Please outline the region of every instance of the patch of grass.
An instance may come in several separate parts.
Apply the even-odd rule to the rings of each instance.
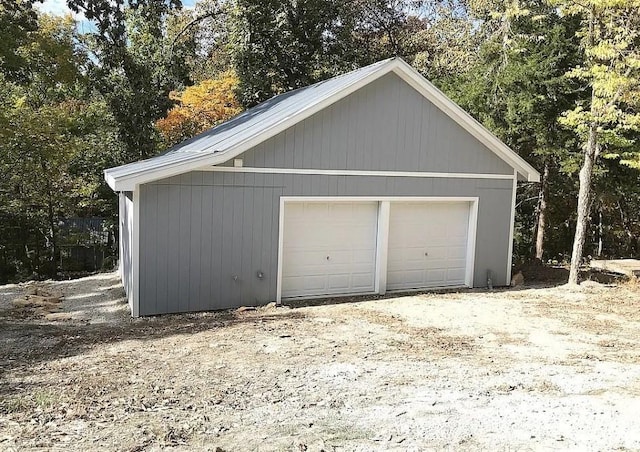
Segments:
[[[56,404],[59,400],[59,395],[55,392],[49,389],[39,390],[34,393],[33,398],[35,405],[41,409],[46,410],[50,408]]]

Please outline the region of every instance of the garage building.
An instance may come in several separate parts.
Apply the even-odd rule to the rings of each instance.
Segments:
[[[538,172],[398,57],[272,98],[154,158],[106,170],[105,179],[120,196],[120,272],[133,316],[221,309],[290,299],[417,290],[446,287],[485,287],[489,276],[496,286],[510,283],[516,186],[518,180],[539,181]]]

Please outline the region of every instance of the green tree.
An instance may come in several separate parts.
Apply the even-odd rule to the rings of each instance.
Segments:
[[[176,30],[169,29],[169,17],[174,10],[182,6],[178,0],[161,1],[141,0],[133,2],[113,2],[109,0],[68,0],[69,6],[95,23],[97,30],[84,38],[93,55],[90,60],[89,75],[95,87],[105,99],[119,127],[120,136],[126,147],[125,162],[148,157],[156,153],[159,138],[154,125],[156,121],[164,116],[173,103],[168,93],[189,83],[189,70],[185,62],[186,56],[193,48],[192,42],[181,40],[174,42]]]
[[[113,120],[103,100],[93,94],[85,73],[88,57],[77,45],[76,24],[69,18],[59,18],[42,15],[38,19],[37,27],[15,51],[22,59],[21,73],[25,75],[17,81],[9,81],[4,73],[0,73],[0,252],[14,260],[0,269],[0,280],[18,270],[23,276],[56,275],[60,252],[60,223],[69,216],[86,215],[114,215],[113,194],[106,194],[102,173],[103,168],[122,160],[122,149]]]
[[[235,69],[240,81],[238,93],[241,103],[246,106],[252,106],[277,94],[311,84],[340,71],[345,63],[344,59],[338,58],[349,39],[349,31],[346,23],[340,20],[343,4],[342,0],[302,0],[294,2],[286,0],[237,0],[233,9],[232,36],[232,52]]]
[[[27,64],[17,50],[29,41],[29,34],[37,29],[37,14],[33,7],[34,1],[30,0],[0,0],[0,41],[2,44],[0,47],[0,70],[8,81],[24,81],[28,78],[28,74],[26,70]]]
[[[638,142],[640,126],[640,3],[636,0],[588,0],[579,3],[568,0],[557,2],[564,14],[578,16],[582,22],[579,34],[584,61],[569,72],[567,77],[580,82],[584,89],[590,91],[589,99],[579,102],[563,116],[562,123],[578,135],[583,146],[583,160],[579,175],[579,188],[576,227],[572,251],[569,284],[577,284],[587,233],[592,200],[592,186],[595,165],[601,156],[612,159],[617,159],[623,164],[640,169]]]
[[[408,0],[302,0],[293,2],[286,0],[235,0],[231,9],[230,51],[235,70],[240,80],[239,99],[244,106],[251,106],[276,94],[301,87],[389,57],[401,56],[427,77],[433,79],[462,73],[470,69],[478,46],[477,20],[470,15],[471,7],[461,0],[439,0],[435,2]]]
[[[519,200],[518,219],[519,231],[516,249],[520,255],[529,256],[532,250],[535,258],[542,260],[545,253],[545,233],[550,229],[549,218],[563,222],[565,210],[556,211],[556,206],[549,198],[572,188],[566,179],[572,157],[575,135],[559,125],[558,119],[576,100],[579,93],[575,82],[564,77],[565,72],[579,63],[574,36],[579,24],[575,18],[560,15],[543,0],[535,0],[506,6],[500,15],[495,11],[485,24],[491,31],[484,33],[489,37],[482,46],[473,69],[461,77],[450,78],[442,87],[512,148],[538,168],[542,174],[541,185],[526,185]],[[538,200],[534,208],[530,208],[532,200]]]

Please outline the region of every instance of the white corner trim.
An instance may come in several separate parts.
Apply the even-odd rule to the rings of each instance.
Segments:
[[[515,221],[515,208],[516,204],[517,184],[517,173],[514,171],[515,176],[513,180],[512,195],[511,207],[510,220],[509,240],[508,247],[507,266],[506,279],[506,286],[510,286],[511,282],[512,264]]]
[[[276,304],[280,305],[282,301],[282,275],[283,263],[284,231],[284,225],[285,203],[286,198],[281,196],[279,206],[279,219],[278,242],[277,272],[276,299]]]
[[[475,179],[489,179],[510,180],[514,178],[513,174],[470,173],[423,172],[407,171],[385,171],[351,170],[320,169],[302,168],[269,168],[247,167],[213,166],[208,166],[196,170],[198,171],[219,172],[250,173],[282,174],[317,175],[344,176],[363,176],[386,177],[402,177],[425,178],[452,178]]]
[[[133,287],[131,313],[132,317],[139,317],[140,273],[140,190],[140,186],[139,185],[134,188],[132,195],[133,203],[133,225],[132,242],[131,246],[132,250],[132,289]]]
[[[477,229],[479,202],[479,198],[476,197],[475,200],[470,202],[469,222],[467,242],[466,270],[465,283],[469,288],[473,288],[474,286],[475,254]]]
[[[122,191],[117,189],[117,184],[115,179],[108,169],[103,171],[105,179],[105,180],[110,188],[115,191]]]
[[[386,294],[387,278],[388,247],[390,216],[390,201],[380,201],[378,209],[377,239],[376,250],[376,264],[375,287],[375,292],[381,295]]]
[[[119,191],[118,196],[119,209],[118,220],[118,228],[119,234],[118,241],[118,274],[124,285],[123,269],[124,245],[123,241],[124,229],[123,221],[125,217],[124,215],[125,203],[124,193]]]

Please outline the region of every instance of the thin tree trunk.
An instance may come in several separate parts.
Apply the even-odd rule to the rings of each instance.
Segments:
[[[600,206],[598,210],[598,243],[597,256],[600,257],[602,256],[604,243],[603,242],[603,234],[604,230],[603,223],[602,206]]]
[[[58,240],[56,228],[57,227],[56,223],[52,190],[50,181],[47,179],[46,183],[47,195],[47,214],[48,226],[50,230],[52,246],[52,254],[50,263],[49,276],[55,278],[57,275],[58,253]],[[43,171],[47,171],[47,166],[43,163],[42,164]]]
[[[540,186],[538,212],[536,237],[535,248],[535,259],[542,261],[544,252],[544,241],[546,224],[547,208],[547,199],[549,171],[549,164],[547,159],[545,159],[543,174]]]
[[[48,213],[48,221],[50,230],[52,245],[52,252],[51,261],[50,276],[54,278],[57,276],[57,266],[58,252],[57,241],[58,239],[56,231],[56,225],[54,213],[51,198],[49,198]]]
[[[586,146],[584,162],[579,174],[579,187],[576,229],[574,239],[568,284],[577,285],[579,277],[579,269],[583,254],[583,248],[586,236],[588,225],[593,168],[598,155],[597,126],[593,121],[589,129],[589,134]]]

